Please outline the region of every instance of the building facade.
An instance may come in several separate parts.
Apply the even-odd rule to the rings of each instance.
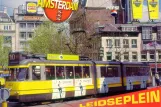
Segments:
[[[35,29],[38,26],[45,20],[45,17],[43,11],[38,11],[36,7],[33,13],[33,10],[31,11],[30,12],[28,7],[26,7],[27,5],[27,3],[31,3],[29,2],[26,2],[26,5],[20,5],[18,8],[14,9],[14,17],[16,29],[16,51],[23,51],[28,48],[28,41],[31,40]],[[32,3],[34,3],[33,1]]]
[[[79,8],[78,11],[74,12],[69,21],[70,25],[70,30],[71,34],[75,39],[76,43],[78,47],[75,49],[77,49],[75,53],[80,55],[89,57],[91,59],[96,60],[100,60],[99,57],[99,53],[98,51],[101,44],[99,42],[101,38],[99,37],[93,37],[93,36],[96,32],[96,28],[101,25],[110,23],[112,24],[119,23],[123,23],[122,13],[122,9],[119,10],[117,18],[111,16],[111,10],[107,9],[107,6],[117,6],[121,7],[120,4],[120,0],[101,0],[97,1],[85,0],[80,0],[79,4]]]
[[[101,35],[102,41],[101,40],[102,45],[101,50],[105,50],[99,55],[102,56],[102,60],[112,60],[114,59],[122,61],[135,61],[150,62],[154,62],[155,60],[155,53],[154,40],[156,39],[157,44],[156,45],[156,61],[161,61],[161,52],[160,54],[161,44],[160,34],[161,32],[160,28],[160,24],[147,24],[143,25],[139,24],[132,25],[132,24],[124,24],[120,25],[113,25],[114,27],[107,25],[109,26],[102,27],[104,28],[99,31],[100,32],[99,35]],[[119,56],[120,54],[120,58]]]
[[[1,11],[0,14],[0,35],[3,36],[4,41],[3,39],[4,45],[5,46],[10,47],[12,50],[13,51],[17,50],[16,49],[16,37],[15,32],[16,28],[15,30],[15,24],[11,18],[7,13],[7,8],[4,8],[4,11]]]

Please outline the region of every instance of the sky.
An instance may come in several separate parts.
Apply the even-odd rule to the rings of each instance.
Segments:
[[[8,11],[9,15],[13,15],[13,8],[16,8],[20,5],[25,4],[26,1],[38,1],[36,0],[0,0],[0,11],[4,10],[3,9],[3,6],[6,6]],[[142,21],[143,20],[144,22],[146,18],[148,21],[148,14],[147,10],[148,12],[147,8],[146,4],[147,6],[147,0],[144,0],[143,15],[144,13]],[[160,21],[161,19],[161,6],[160,7]],[[161,2],[161,0],[159,0],[160,2],[159,4],[161,4]]]

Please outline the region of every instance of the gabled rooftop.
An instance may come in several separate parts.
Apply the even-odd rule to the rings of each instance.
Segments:
[[[12,20],[8,14],[2,11],[0,11],[0,22],[12,22]]]

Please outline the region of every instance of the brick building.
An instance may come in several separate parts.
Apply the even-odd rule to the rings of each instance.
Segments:
[[[101,44],[100,37],[94,37],[94,35],[97,31],[97,28],[105,25],[106,24],[111,23],[109,24],[114,24],[118,22],[121,23],[123,23],[122,13],[123,13],[121,8],[118,12],[118,16],[115,20],[115,17],[111,16],[111,11],[105,8],[108,6],[120,6],[120,0],[98,0],[100,1],[94,0],[83,0],[83,2],[80,1],[79,3],[79,7],[78,11],[74,12],[69,21],[70,25],[70,31],[73,36],[75,39],[76,44],[78,44],[77,49],[75,53],[76,53],[83,56],[87,56],[94,60],[100,60],[99,55],[99,48]],[[118,20],[120,21],[117,21]]]

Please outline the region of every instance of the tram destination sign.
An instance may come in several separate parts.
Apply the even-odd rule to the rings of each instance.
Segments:
[[[23,56],[20,52],[12,52],[14,53],[9,53],[9,65],[15,65],[21,63],[19,62],[23,60],[24,58],[25,60],[25,56]]]

